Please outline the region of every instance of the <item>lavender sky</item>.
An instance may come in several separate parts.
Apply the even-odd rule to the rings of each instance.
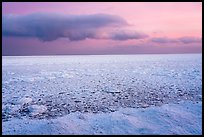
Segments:
[[[57,55],[90,54],[125,54],[172,53],[202,53],[202,2],[169,2],[171,3],[165,2],[161,3],[157,2],[115,2],[61,2],[57,3],[41,2],[2,2],[2,55]]]

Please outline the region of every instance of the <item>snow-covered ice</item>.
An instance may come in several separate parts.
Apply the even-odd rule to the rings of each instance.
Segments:
[[[97,134],[107,135],[114,134],[168,134],[182,134],[189,135],[193,134],[197,135],[201,135],[202,131],[202,102],[194,103],[187,101],[185,102],[181,102],[178,104],[166,104],[160,107],[158,106],[146,108],[145,109],[141,108],[137,109],[133,108],[121,108],[117,111],[110,113],[97,113],[99,114],[87,113],[75,112],[65,116],[54,119],[44,119],[36,120],[25,118],[19,119],[15,118],[9,121],[3,123],[3,134],[32,134],[36,135],[43,134],[51,135],[64,134],[88,134],[92,135]]]
[[[201,123],[202,119],[201,114],[202,102],[202,54],[175,54],[173,55],[101,55],[79,56],[48,56],[2,57],[2,106],[3,134],[201,134]]]

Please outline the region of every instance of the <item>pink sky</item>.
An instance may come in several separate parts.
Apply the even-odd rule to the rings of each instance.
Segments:
[[[175,53],[202,52],[202,41],[197,39],[202,39],[202,2],[154,2],[112,2],[58,2],[51,3],[45,2],[31,2],[27,3],[23,2],[4,2],[3,5],[2,14],[6,16],[11,15],[9,14],[23,16],[35,13],[42,14],[47,13],[51,14],[55,13],[65,15],[78,15],[83,16],[88,15],[99,14],[115,15],[125,20],[130,25],[122,27],[122,29],[134,31],[148,35],[148,37],[137,39],[116,40],[114,39],[90,39],[90,38],[77,41],[71,41],[65,38],[60,38],[50,41],[42,41],[34,37],[29,38],[12,36],[3,36],[2,46],[3,44],[3,54],[7,55],[42,54],[108,54],[112,53],[115,54],[120,53],[120,54],[133,53],[169,53]],[[109,27],[100,30],[103,30],[96,33],[100,34],[108,31],[116,29],[115,28]],[[164,43],[157,40],[153,42],[153,38],[162,38],[169,39]],[[177,42],[171,42],[179,40],[184,37],[190,39],[191,42],[185,42],[181,41]],[[8,23],[6,19],[5,24]],[[11,50],[15,48],[15,51]],[[4,31],[4,24],[3,28]]]

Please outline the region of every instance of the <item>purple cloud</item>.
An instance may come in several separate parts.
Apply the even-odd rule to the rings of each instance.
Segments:
[[[111,28],[124,27],[129,24],[122,18],[118,16],[103,14],[83,15],[70,15],[48,14],[37,14],[21,15],[22,16],[16,15],[4,15],[2,23],[3,30],[2,32],[3,36],[27,37],[32,37],[37,38],[43,41],[52,41],[61,38],[67,38],[72,41],[84,40],[85,38],[100,39],[104,37],[99,36],[101,30],[108,27]],[[136,39],[144,37],[144,35],[137,33],[129,33],[116,33],[106,38],[110,39],[119,40]],[[110,33],[109,31],[105,33]]]
[[[202,41],[202,39],[197,37],[185,37],[174,39],[164,37],[161,37],[157,38],[152,38],[151,40],[152,42],[164,44],[169,43],[181,43],[185,44],[196,43],[201,43]]]
[[[176,39],[172,39],[164,37],[161,37],[157,38],[152,38],[151,41],[157,43],[163,43],[161,44],[168,43],[173,43],[180,42]]]
[[[186,44],[193,43],[201,43],[202,42],[202,38],[192,37],[183,37],[178,39],[180,40],[180,41]]]
[[[125,30],[127,31],[122,30],[120,31],[114,32],[110,34],[110,38],[114,40],[121,40],[136,39],[143,39],[148,37],[149,36],[143,33],[141,33],[134,31],[129,31]]]
[[[68,15],[48,14],[31,14],[22,16],[11,15],[7,15],[3,16],[3,35],[6,36],[11,36],[36,37],[40,39],[40,40],[47,41],[51,41],[62,37],[66,37],[70,39],[71,40],[82,40],[86,38],[93,38],[97,29],[102,28],[108,26],[116,26],[127,25],[126,21],[123,19],[117,16],[103,14],[85,15],[82,16],[78,15]]]

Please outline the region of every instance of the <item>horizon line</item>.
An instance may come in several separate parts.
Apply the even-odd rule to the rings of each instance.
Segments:
[[[98,56],[105,55],[147,55],[147,54],[151,55],[162,54],[160,55],[169,54],[202,54],[202,52],[196,52],[190,53],[191,52],[187,53],[135,53],[137,54],[134,53],[130,54],[132,53],[128,54],[46,54],[42,55],[38,54],[34,55],[35,54],[31,55],[2,55],[2,57],[5,56],[90,56],[95,55],[93,56],[100,55]]]

